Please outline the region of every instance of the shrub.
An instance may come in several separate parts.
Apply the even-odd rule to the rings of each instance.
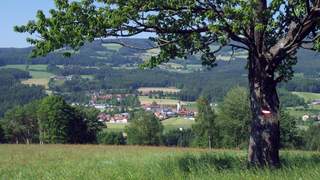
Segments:
[[[320,125],[313,125],[315,126],[311,126],[306,133],[304,139],[305,137],[306,147],[309,150],[315,150],[319,151],[320,149],[320,140],[319,142],[320,136]]]
[[[169,131],[163,135],[163,144],[167,146],[175,146],[186,147],[190,146],[191,143],[193,139],[194,135],[191,130],[192,129],[186,129],[180,130],[176,129],[178,130],[173,130]]]
[[[97,139],[98,143],[100,144],[117,145],[125,145],[126,143],[126,138],[124,137],[122,132],[109,132],[106,131],[99,133]]]

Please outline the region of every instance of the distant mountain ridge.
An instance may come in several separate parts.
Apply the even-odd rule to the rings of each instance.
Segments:
[[[113,67],[128,66],[135,66],[143,62],[148,57],[157,52],[155,51],[142,50],[153,46],[151,40],[145,39],[128,38],[126,39],[115,39],[97,40],[91,43],[87,43],[81,48],[79,52],[73,52],[73,55],[69,58],[63,57],[62,52],[71,50],[62,50],[52,53],[45,57],[40,57],[32,59],[28,57],[33,47],[21,48],[0,48],[0,65],[15,64],[45,64],[68,65],[96,66],[105,65],[109,65]],[[308,50],[301,49],[298,53],[298,63],[294,68],[297,73],[312,74],[318,74],[320,71],[320,55]],[[242,59],[241,61],[228,62],[229,56],[231,53],[231,49],[226,48],[219,54],[218,59],[226,61],[219,61],[216,63],[222,67],[216,69],[216,70],[225,72],[232,71],[238,71],[245,72],[244,68],[247,61],[242,60],[245,59],[245,54],[240,52],[237,57],[233,58],[237,60]],[[177,64],[186,65],[194,64],[199,65],[201,64],[198,56],[193,56],[185,60],[177,60],[171,61]],[[121,47],[118,43],[126,44],[131,47],[136,47],[138,48]],[[113,44],[110,42],[117,42]],[[241,65],[243,68],[239,68]]]

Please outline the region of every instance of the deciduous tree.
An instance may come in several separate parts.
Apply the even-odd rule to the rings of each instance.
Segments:
[[[200,97],[197,101],[197,103],[198,113],[195,120],[195,124],[192,127],[192,129],[195,133],[197,135],[194,142],[201,146],[206,146],[210,149],[216,144],[217,144],[218,140],[216,135],[218,134],[216,127],[215,121],[216,117],[215,113],[207,99],[203,97]]]
[[[44,98],[41,103],[38,110],[39,129],[40,135],[40,142],[43,143],[67,143],[69,139],[68,135],[69,131],[68,126],[70,126],[70,119],[73,119],[72,109],[69,106],[63,99],[63,98],[56,96],[49,96],[45,98]]]
[[[221,132],[222,138],[222,146],[233,147],[243,147],[244,144],[247,144],[247,140],[249,136],[248,131],[249,133],[250,122],[251,116],[249,99],[248,90],[242,87],[235,87],[230,90],[224,98],[222,103],[220,107],[219,116],[217,123]]]
[[[161,142],[161,138],[163,129],[163,125],[161,124],[160,120],[155,117],[153,113],[149,112],[139,111],[141,112],[136,112],[133,117],[130,124],[126,127],[126,132],[128,136],[127,141],[128,139],[128,144],[151,145],[159,145]]]
[[[279,100],[277,94],[276,87],[279,82],[289,80],[293,74],[292,66],[296,63],[295,54],[299,48],[304,48],[320,50],[320,35],[319,31],[320,0],[230,0],[226,1],[216,0],[151,0],[147,1],[141,0],[85,0],[79,1],[55,0],[56,8],[49,11],[51,16],[47,17],[42,11],[38,11],[36,21],[31,21],[26,25],[14,28],[16,31],[36,34],[41,38],[27,38],[28,42],[35,45],[32,56],[43,56],[53,51],[67,46],[77,50],[87,41],[92,41],[97,38],[114,37],[129,37],[145,32],[155,33],[157,36],[150,38],[155,41],[155,46],[161,49],[160,53],[149,60],[145,65],[152,67],[176,57],[187,57],[191,54],[202,53],[202,62],[206,65],[215,66],[216,53],[224,47],[228,46],[234,49],[240,49],[248,51],[248,61],[247,65],[252,116],[248,155],[248,160],[251,164],[262,166],[266,165],[275,166],[280,165],[279,152],[280,143],[279,116]],[[214,43],[219,48],[211,48]]]

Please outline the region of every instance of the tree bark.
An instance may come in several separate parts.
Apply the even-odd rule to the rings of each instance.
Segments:
[[[250,91],[250,98],[252,117],[249,142],[248,157],[249,164],[253,166],[263,167],[264,166],[276,167],[280,166],[279,153],[280,134],[279,125],[279,101],[276,88],[277,83],[274,79],[274,72],[269,70],[267,64],[268,61],[260,56],[258,56],[251,52],[249,52],[249,75],[248,75]]]

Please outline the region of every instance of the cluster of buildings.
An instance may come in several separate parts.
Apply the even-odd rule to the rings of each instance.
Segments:
[[[73,79],[75,77],[73,75],[70,75],[66,76],[53,76],[49,78],[53,78],[54,80],[58,80],[69,81]]]
[[[187,109],[181,106],[181,105],[180,101],[176,106],[174,105],[168,106],[170,105],[160,105],[155,103],[142,105],[142,107],[145,111],[149,111],[154,113],[154,114],[158,119],[163,120],[173,117],[183,117],[190,120],[194,120],[195,118],[196,112]],[[98,117],[99,121],[106,123],[128,123],[130,117],[129,113],[123,113],[112,115],[103,112],[101,113],[100,113]]]
[[[149,111],[153,112],[155,116],[161,120],[163,120],[171,117],[175,117],[180,116],[178,117],[183,117],[187,118],[193,121],[196,113],[194,111],[188,110],[182,106],[180,102],[178,102],[176,106],[162,105],[156,104],[158,103],[146,104],[142,105],[142,107],[145,111]]]
[[[94,92],[91,97],[91,103],[94,104],[98,102],[96,101],[103,100],[105,101],[113,99],[117,99],[117,101],[120,101],[129,96],[133,96],[135,94],[105,94],[98,92]]]
[[[109,123],[128,123],[129,118],[129,116],[130,118],[129,113],[124,113],[116,114],[112,116],[109,114],[104,113],[100,113],[98,117],[98,118],[100,122]]]

